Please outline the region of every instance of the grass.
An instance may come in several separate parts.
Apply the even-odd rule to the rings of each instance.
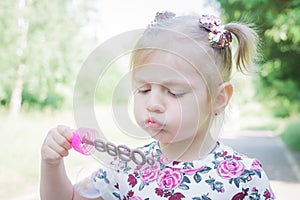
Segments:
[[[288,123],[287,124],[283,130],[282,129],[281,135],[280,135],[282,139],[289,148],[295,151],[296,151],[300,152],[300,131],[299,133],[300,127],[300,118],[297,118]]]
[[[47,132],[54,124],[58,123],[58,119],[63,115],[62,119],[68,118],[67,122],[71,117],[61,113],[39,113],[23,114],[17,118],[13,119],[9,118],[7,113],[2,112],[0,117],[1,123],[0,144],[1,148],[0,155],[1,160],[0,169],[1,178],[0,183],[0,199],[9,199],[16,195],[24,193],[28,191],[36,192],[38,189],[39,170],[40,152],[40,148]]]

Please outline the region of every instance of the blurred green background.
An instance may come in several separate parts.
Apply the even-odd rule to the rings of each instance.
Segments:
[[[101,21],[101,10],[97,9],[104,1],[66,0],[40,1],[34,0],[5,0],[0,2],[0,151],[0,199],[19,199],[20,195],[29,193],[28,199],[33,199],[37,197],[30,197],[31,192],[37,192],[39,173],[40,147],[47,131],[58,124],[67,124],[75,127],[72,113],[72,104],[74,84],[82,63],[87,56],[101,41],[97,35],[99,30],[99,21]],[[257,67],[257,72],[246,75],[233,74],[233,80],[236,90],[229,113],[239,117],[238,124],[230,123],[228,129],[235,127],[240,130],[246,129],[257,130],[271,130],[278,134],[293,151],[300,151],[300,119],[299,115],[300,107],[300,71],[299,67],[300,55],[300,2],[296,0],[285,1],[281,0],[250,0],[246,1],[230,0],[207,1],[201,4],[218,9],[223,19],[227,22],[240,20],[255,23],[261,39],[260,51],[263,58]],[[106,85],[101,87],[102,91],[96,94],[95,99],[103,115],[108,113],[107,106],[110,102],[112,91],[110,87],[112,81],[116,81],[122,72],[116,67],[110,70],[105,79]],[[78,163],[86,162],[86,158],[74,155],[67,159],[68,166],[75,166],[68,172],[74,175],[78,170]],[[130,11],[123,12],[111,10],[121,23],[116,26],[133,22],[122,21],[122,16]],[[135,8],[128,0],[128,5],[134,10],[142,10],[143,6]],[[154,10],[162,10],[157,5]],[[145,26],[148,21],[142,22]]]

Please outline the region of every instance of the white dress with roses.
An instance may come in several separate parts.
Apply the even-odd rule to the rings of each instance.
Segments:
[[[101,196],[106,200],[116,199],[125,200],[153,200],[157,199],[176,200],[181,200],[185,199],[194,200],[240,200],[244,199],[259,200],[273,200],[275,198],[270,187],[268,179],[258,160],[249,158],[236,152],[229,147],[218,142],[217,148],[204,159],[191,162],[183,162],[171,161],[164,157],[159,147],[158,142],[153,142],[140,149],[147,157],[151,156],[156,162],[152,165],[147,165],[131,167],[128,163],[115,159],[109,167],[103,167],[95,172],[88,178],[77,185],[77,188],[83,196],[92,198]]]

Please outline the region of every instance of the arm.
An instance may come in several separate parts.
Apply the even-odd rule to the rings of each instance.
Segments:
[[[72,147],[71,146],[72,133],[71,129],[65,126],[59,126],[49,131],[42,146],[41,154],[42,154],[41,168],[40,191],[41,200],[51,200],[55,199],[70,200],[87,200],[86,198],[82,197],[76,192],[74,192],[74,188],[66,173],[63,158],[67,156],[69,151]],[[100,200],[103,198],[97,198]]]
[[[40,190],[41,200],[59,199],[72,200],[73,198],[73,187],[71,183],[66,174],[63,161],[61,160],[62,161],[55,165],[48,164],[47,162],[43,161],[42,160],[41,167],[41,173]]]

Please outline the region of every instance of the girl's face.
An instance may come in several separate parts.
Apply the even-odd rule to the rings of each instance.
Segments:
[[[206,135],[211,117],[211,108],[210,99],[206,83],[199,72],[191,65],[176,55],[168,54],[161,56],[157,53],[148,58],[142,65],[136,67],[133,72],[133,79],[135,92],[134,95],[134,113],[138,125],[148,132],[152,137],[160,142],[165,144],[181,142],[192,142],[196,137],[203,141]],[[203,62],[208,62],[207,59],[203,59]]]

